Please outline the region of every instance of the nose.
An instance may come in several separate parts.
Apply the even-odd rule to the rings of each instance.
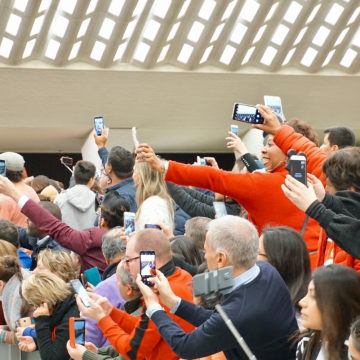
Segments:
[[[264,149],[261,150],[262,155],[263,154],[267,153],[267,149],[266,146],[262,148]]]

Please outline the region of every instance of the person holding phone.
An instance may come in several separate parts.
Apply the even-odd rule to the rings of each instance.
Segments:
[[[316,268],[317,258],[317,251],[320,228],[317,222],[311,219],[306,223],[306,215],[291,203],[283,193],[281,187],[288,172],[285,168],[287,157],[275,144],[271,135],[262,151],[266,173],[258,172],[241,174],[218,170],[209,167],[185,165],[172,161],[166,162],[159,159],[149,145],[141,143],[136,151],[138,163],[147,162],[152,169],[165,175],[165,180],[181,185],[205,188],[233,198],[247,210],[249,219],[257,228],[260,233],[269,224],[276,226],[282,225],[291,227],[300,233],[302,232],[310,254],[312,268]],[[259,110],[272,114],[272,109],[259,106]]]
[[[68,355],[66,345],[69,339],[69,317],[79,317],[79,313],[73,291],[70,286],[55,274],[46,272],[47,273],[32,274],[29,278],[25,280],[22,286],[22,290],[24,298],[35,306],[34,316],[35,320],[36,339],[26,336],[19,336],[19,348],[24,351],[34,351],[38,349],[42,359],[60,360],[67,359]]]

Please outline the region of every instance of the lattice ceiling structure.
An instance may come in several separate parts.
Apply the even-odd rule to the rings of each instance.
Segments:
[[[360,30],[360,2],[356,0],[211,0],[0,0],[0,62],[14,67],[36,59],[59,68],[78,62],[84,62],[100,68],[111,68],[121,63],[128,63],[143,69],[155,69],[165,64],[170,64],[188,71],[199,70],[208,64],[228,71],[235,71],[248,66],[256,67],[269,72],[276,72],[287,67],[297,68],[309,73],[317,73],[321,70],[331,68],[350,74],[360,72]]]

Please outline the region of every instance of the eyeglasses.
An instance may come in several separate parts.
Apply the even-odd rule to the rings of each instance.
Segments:
[[[267,255],[262,253],[258,252],[258,255],[267,257]]]
[[[136,257],[129,259],[125,258],[124,260],[128,266],[129,264],[129,263],[135,260],[140,258],[140,256],[137,257]]]

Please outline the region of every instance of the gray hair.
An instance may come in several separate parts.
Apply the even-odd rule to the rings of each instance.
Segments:
[[[259,239],[258,231],[253,224],[246,220],[237,216],[228,216],[230,215],[214,220],[208,224],[209,240],[209,244],[214,254],[221,252],[225,253],[232,265],[237,268],[244,269],[250,269],[255,263],[258,255]]]
[[[195,217],[186,221],[185,226],[185,231],[186,235],[194,244],[199,250],[203,250],[207,231],[208,231],[207,226],[211,219],[204,217]]]
[[[129,285],[133,290],[136,294],[140,295],[140,290],[139,288],[132,277],[129,271],[126,270],[124,266],[125,262],[123,261],[121,261],[119,265],[119,274],[121,282],[123,286]]]
[[[112,261],[116,256],[117,254],[121,253],[125,253],[126,249],[126,245],[122,239],[121,241],[121,227],[115,227],[107,232],[103,237],[102,240],[102,251],[108,261]]]

